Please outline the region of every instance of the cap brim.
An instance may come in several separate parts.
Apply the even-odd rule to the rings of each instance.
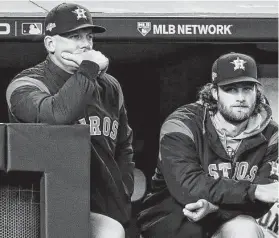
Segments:
[[[93,33],[102,33],[106,31],[107,30],[103,27],[96,25],[86,24],[82,24],[84,25],[81,25],[77,27],[62,33],[60,34],[67,33],[81,29],[87,28],[91,28]]]
[[[220,81],[222,82],[217,83],[218,87],[219,86],[227,85],[240,82],[252,82],[257,83],[261,85],[261,84],[257,79],[250,77],[241,76],[241,77],[227,79]]]

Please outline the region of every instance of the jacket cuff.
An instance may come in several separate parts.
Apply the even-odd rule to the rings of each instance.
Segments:
[[[78,72],[82,74],[88,78],[90,80],[95,80],[97,78],[99,70],[99,65],[93,62],[88,60],[84,60],[80,65]]]

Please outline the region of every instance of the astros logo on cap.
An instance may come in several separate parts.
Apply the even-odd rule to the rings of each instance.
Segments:
[[[81,19],[79,18],[83,18],[87,19],[87,16],[85,14],[86,11],[83,9],[78,7],[75,11],[73,11],[76,15],[77,13],[77,20]]]
[[[238,59],[231,61],[233,62],[229,62],[235,65],[234,70],[234,71],[238,69],[246,70],[245,69],[245,68],[244,64],[247,63],[247,62],[243,60],[238,57],[236,58]]]

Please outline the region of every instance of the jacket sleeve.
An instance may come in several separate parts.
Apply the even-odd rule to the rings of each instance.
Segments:
[[[70,124],[76,121],[81,114],[87,102],[92,99],[92,95],[95,89],[95,84],[99,68],[98,64],[88,61],[83,61],[76,73],[71,76],[57,93],[53,95],[39,87],[38,88],[37,80],[30,77],[25,77],[24,80],[15,80],[7,87],[6,96],[8,105],[11,112],[19,121],[24,122],[46,123],[51,124]]]
[[[267,150],[255,178],[252,184],[268,184],[273,182],[273,180],[278,180],[278,170],[277,172],[278,164],[278,131],[276,130],[273,134],[268,142]],[[256,200],[254,196],[254,192],[252,192],[251,195],[252,202],[248,203],[250,204],[235,206],[225,206],[221,207],[217,213],[219,217],[225,221],[231,219],[236,216],[242,214],[249,215],[257,219],[261,217],[268,212],[273,205],[272,203],[266,203]],[[252,185],[255,189],[256,187]]]
[[[123,95],[120,85],[119,87],[119,94],[120,100],[119,104],[120,110],[119,123],[118,138],[116,149],[116,153],[115,157],[121,171],[124,185],[124,187],[127,191],[125,192],[131,196],[134,190],[134,170],[135,164],[133,161],[133,148],[132,146],[133,134],[132,130],[129,125],[128,122],[127,112],[124,103]]]
[[[251,187],[249,181],[238,181],[221,177],[217,179],[212,178],[208,173],[204,171],[201,165],[199,156],[194,141],[194,132],[183,122],[179,120],[167,120],[162,127],[160,137],[159,160],[160,168],[163,174],[170,192],[175,199],[184,206],[190,202],[195,202],[199,199],[204,199],[214,204],[220,205],[225,204],[246,204],[251,201],[250,193]]]

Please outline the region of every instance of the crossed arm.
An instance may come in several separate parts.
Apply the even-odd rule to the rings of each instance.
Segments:
[[[170,133],[161,138],[160,144],[161,168],[168,187],[173,197],[181,204],[185,207],[183,211],[186,216],[193,220],[197,220],[201,219],[209,213],[214,212],[223,220],[228,220],[238,215],[243,214],[250,215],[256,218],[264,215],[278,198],[278,183],[274,183],[268,178],[270,174],[270,166],[269,162],[276,161],[278,152],[278,143],[273,142],[267,151],[263,159],[263,162],[252,184],[250,181],[238,181],[226,178],[221,178],[215,179],[211,177],[203,169],[199,162],[198,154],[195,150],[195,146],[192,139],[180,133]]]

